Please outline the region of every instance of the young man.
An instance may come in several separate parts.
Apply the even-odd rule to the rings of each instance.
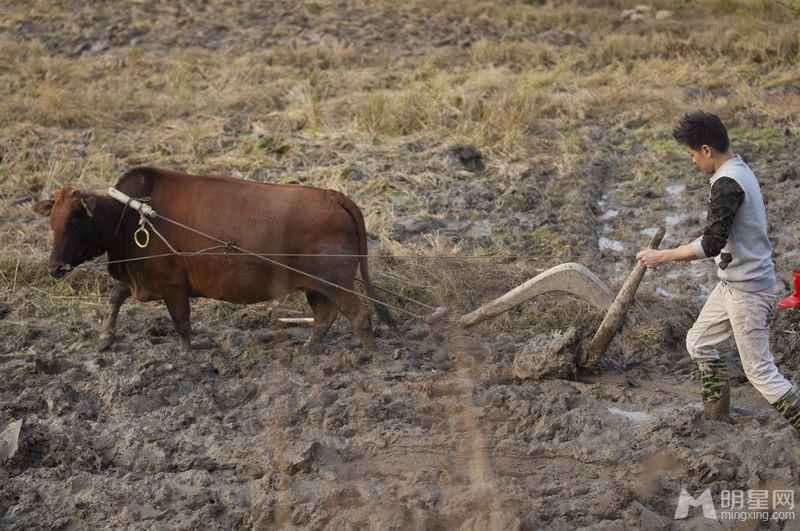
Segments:
[[[720,356],[716,346],[733,334],[746,376],[758,391],[800,432],[800,386],[788,382],[777,369],[769,345],[768,315],[777,298],[774,264],[771,259],[772,247],[768,238],[765,208],[758,182],[750,169],[740,157],[732,152],[726,128],[717,116],[703,112],[696,112],[684,116],[672,133],[675,140],[686,148],[694,163],[707,175],[711,175],[706,227],[701,237],[688,244],[667,250],[644,249],[635,256],[650,269],[671,261],[687,261],[715,257],[719,281],[687,335],[686,344],[689,353],[695,363],[700,380],[705,412],[713,420],[729,421],[730,390],[726,359]]]

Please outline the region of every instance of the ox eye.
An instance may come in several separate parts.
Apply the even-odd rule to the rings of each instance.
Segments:
[[[67,225],[67,229],[69,230],[77,229],[80,223],[80,220],[78,216],[71,216],[68,220]]]

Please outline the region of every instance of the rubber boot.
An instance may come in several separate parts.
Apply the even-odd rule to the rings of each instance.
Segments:
[[[700,380],[704,411],[709,419],[730,423],[729,411],[730,405],[730,387],[727,361],[723,356],[716,360],[696,362],[697,374]]]
[[[800,270],[796,270],[793,272],[794,280],[794,288],[795,290],[793,295],[778,302],[778,307],[783,308],[800,308]]]
[[[800,433],[800,386],[795,384],[790,391],[776,402],[773,405],[778,412]]]

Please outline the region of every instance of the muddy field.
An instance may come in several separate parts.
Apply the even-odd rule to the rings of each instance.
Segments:
[[[800,515],[787,508],[767,521],[725,516],[726,493],[789,491],[800,500],[800,437],[745,380],[732,343],[727,346],[733,378],[733,425],[706,420],[683,338],[715,281],[713,263],[673,264],[646,273],[638,291],[637,324],[613,340],[599,368],[584,371],[571,360],[581,340],[591,337],[604,315],[577,297],[549,293],[499,317],[464,330],[453,325],[457,318],[555,265],[578,261],[617,291],[636,264],[633,257],[662,225],[667,229],[662,248],[694,239],[703,223],[706,181],[676,145],[647,156],[673,163],[674,177],[629,181],[625,175],[643,152],[631,127],[590,115],[579,134],[590,158],[564,173],[557,158],[532,157],[505,170],[502,152],[445,138],[386,138],[372,145],[348,134],[308,136],[288,126],[280,132],[284,148],[270,153],[261,174],[239,176],[267,181],[283,171],[322,167],[346,156],[350,182],[364,184],[379,177],[404,182],[406,195],[392,195],[392,220],[372,217],[388,187],[357,197],[368,219],[387,230],[371,228],[372,275],[395,310],[405,341],[378,323],[379,353],[365,354],[347,321],[339,317],[321,346],[303,347],[309,325],[281,320],[311,315],[298,297],[245,307],[204,300],[193,302],[193,351],[182,355],[164,304],[127,302],[121,311],[116,344],[102,353],[95,348],[110,284],[101,258],[57,282],[43,272],[51,238],[47,221],[30,211],[32,203],[52,192],[53,182],[27,187],[4,169],[0,217],[4,265],[0,320],[0,525],[4,529],[609,529],[800,529]],[[17,14],[2,26],[4,39],[38,42],[43,53],[69,57],[103,57],[133,46],[154,56],[183,48],[278,47],[287,39],[310,46],[332,35],[359,52],[389,48],[402,59],[469,45],[481,38],[545,39],[556,47],[576,46],[593,37],[588,29],[519,28],[478,17],[469,28],[415,11],[403,13],[404,24],[386,26],[398,13],[369,9],[369,3],[307,5],[299,12],[289,4],[244,2],[224,12],[239,23],[224,25],[190,2],[181,9],[135,1],[132,6],[98,10],[87,25]],[[800,140],[797,117],[769,138],[732,139],[735,150],[747,158],[764,187],[777,269],[786,297],[792,292],[792,269],[800,269],[798,205]],[[40,163],[85,155],[97,135],[115,146],[114,127],[75,127],[57,138],[57,127],[22,123],[14,129]],[[785,376],[800,383],[800,312],[776,309],[770,317],[774,355]],[[202,154],[225,152],[234,143],[264,138],[257,122],[232,114],[215,118],[219,141],[208,140]],[[145,154],[108,150],[112,166],[99,177],[58,175],[52,180],[102,191],[131,165],[149,162]],[[696,497],[710,488],[720,519],[705,518],[700,506],[674,520],[681,489]],[[729,116],[737,130],[773,123],[751,108]],[[690,110],[717,101],[700,87],[679,87]],[[768,102],[798,97],[800,82],[796,78],[761,96]],[[429,325],[423,318],[442,305],[450,310],[446,319]],[[8,165],[18,146],[7,140],[2,152]],[[529,370],[546,362],[553,372]]]

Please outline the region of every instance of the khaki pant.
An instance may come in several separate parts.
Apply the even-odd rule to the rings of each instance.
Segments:
[[[727,339],[733,334],[745,374],[754,387],[772,404],[788,393],[792,387],[791,383],[782,376],[775,365],[769,343],[768,315],[777,299],[777,293],[775,289],[758,292],[745,292],[731,288],[726,282],[721,281],[715,287],[705,304],[692,328],[687,333],[686,344],[688,352],[694,361],[706,361],[719,358],[719,352],[715,346]]]

